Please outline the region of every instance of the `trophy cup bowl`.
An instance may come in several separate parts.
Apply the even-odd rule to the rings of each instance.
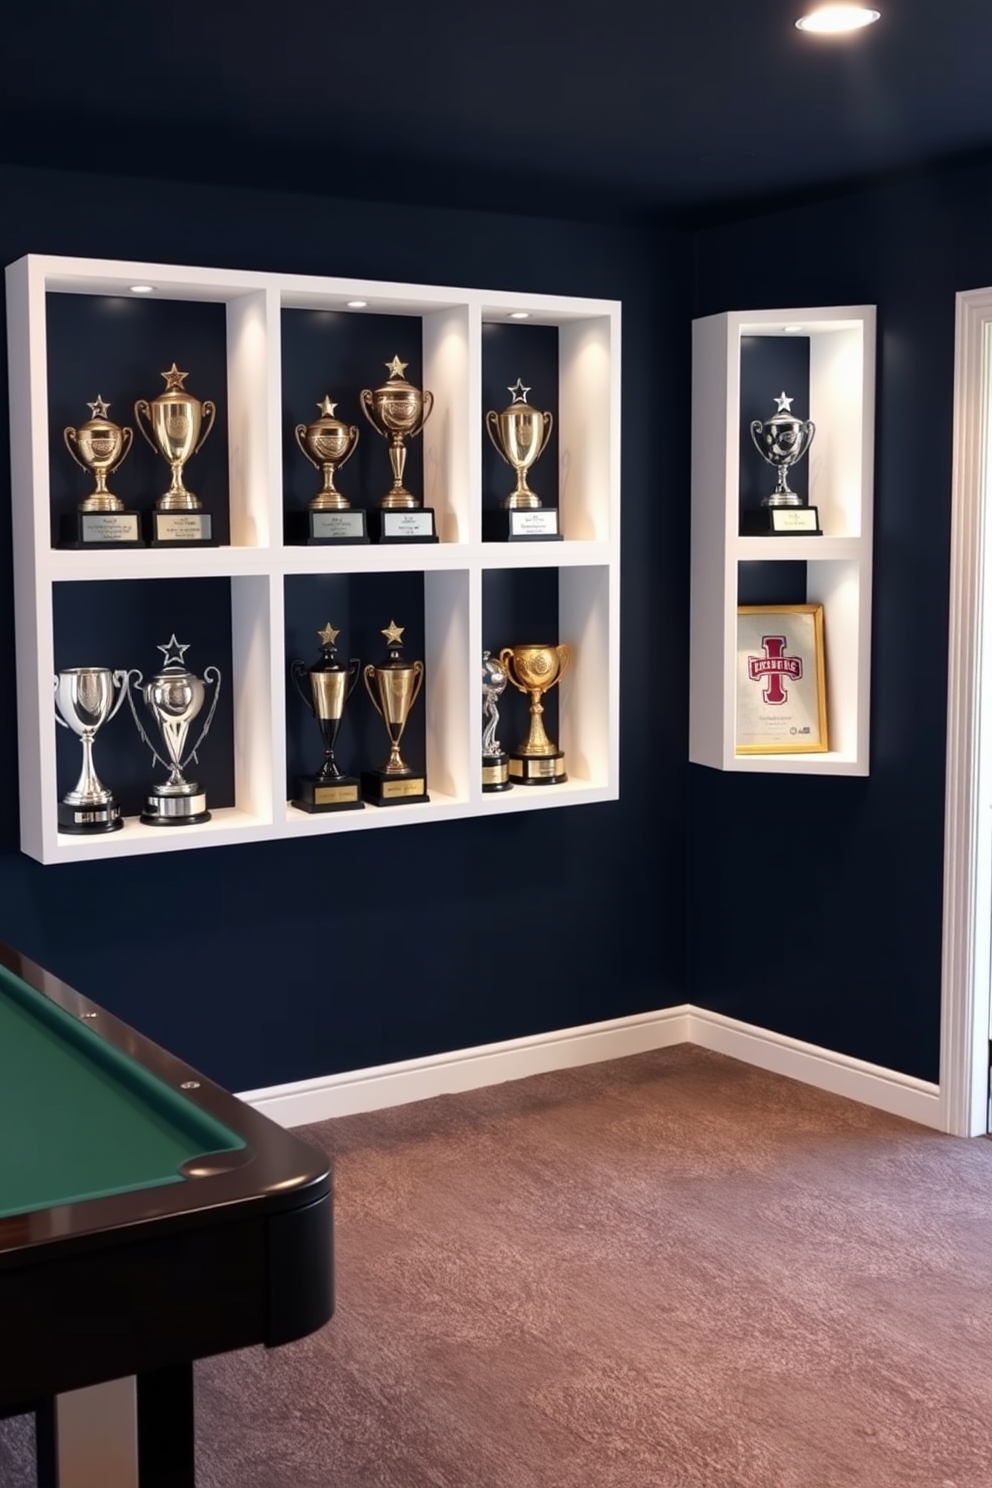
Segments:
[[[516,401],[500,413],[490,409],[486,414],[486,427],[491,441],[499,454],[516,474],[516,487],[500,504],[507,510],[532,510],[541,508],[541,500],[527,485],[526,474],[543,452],[551,435],[553,424],[553,414],[532,408],[524,402]]]
[[[116,714],[128,689],[126,674],[99,667],[66,668],[54,678],[56,721],[80,737],[83,753],[83,764],[76,786],[63,797],[58,810],[59,830],[80,833],[107,832],[117,830],[123,825],[119,806],[112,792],[103,785],[96,773],[93,761],[93,742],[99,729]],[[114,688],[120,689],[115,701]]]
[[[801,507],[806,505],[802,497],[788,486],[787,471],[808,453],[815,433],[815,424],[810,420],[802,420],[781,410],[773,417],[765,421],[755,420],[750,425],[752,440],[759,453],[777,471],[776,489],[762,500],[761,507]]]
[[[564,754],[548,737],[544,726],[542,696],[560,681],[571,661],[571,651],[568,645],[523,644],[501,649],[499,659],[510,681],[516,688],[530,697],[530,726],[528,736],[510,755],[509,772],[513,779],[531,785],[561,783],[568,779],[564,767]]]
[[[186,669],[181,656],[188,647],[177,645],[174,635],[168,645],[159,648],[165,653],[164,669],[144,684],[141,672],[136,670],[127,675],[136,679],[128,693],[134,721],[143,741],[151,751],[154,759],[168,770],[168,779],[155,785],[147,797],[140,821],[152,825],[191,825],[209,821],[212,817],[206,806],[206,796],[197,783],[186,780],[183,771],[197,753],[211,726],[219,697],[221,676],[217,667],[207,666],[202,680]],[[167,757],[160,755],[144,730],[133,701],[133,691],[138,692],[156,723]],[[183,760],[190,727],[201,712],[206,696],[206,685],[213,685],[214,691],[208,716],[197,741]]]
[[[359,437],[358,426],[348,425],[325,412],[324,416],[309,424],[298,424],[294,431],[297,443],[303,454],[322,474],[323,482],[321,490],[309,502],[310,511],[341,511],[350,509],[350,501],[338,492],[334,484],[334,473],[343,466],[355,451]],[[332,409],[336,406],[326,399],[319,407]]]
[[[402,485],[406,458],[404,440],[420,433],[433,408],[433,393],[415,388],[401,376],[406,365],[396,357],[386,366],[390,368],[390,379],[375,390],[363,389],[360,394],[360,402],[366,417],[376,432],[390,441],[389,457],[393,474],[393,487],[378,503],[383,510],[416,509],[423,504]]]
[[[63,431],[64,443],[70,455],[78,465],[95,479],[94,491],[77,505],[80,513],[115,513],[124,511],[124,502],[107,490],[106,479],[118,469],[130,450],[133,439],[133,430],[129,427],[122,428],[106,417],[107,406],[99,397],[93,405],[94,416],[78,427],[67,426]]]
[[[203,509],[199,498],[184,487],[182,476],[185,463],[199,451],[212,429],[216,415],[216,405],[210,400],[200,401],[185,390],[182,384],[188,373],[179,373],[174,363],[173,368],[162,375],[166,381],[166,391],[153,400],[138,400],[134,406],[135,420],[144,437],[154,451],[162,456],[170,466],[171,478],[169,489],[158,498],[155,504],[156,510],[166,512],[198,512]]]
[[[483,715],[485,720],[482,736],[482,790],[487,793],[498,792],[513,788],[508,776],[509,757],[495,736],[499,721],[499,713],[496,705],[507,685],[508,677],[502,665],[485,649],[482,662]]]

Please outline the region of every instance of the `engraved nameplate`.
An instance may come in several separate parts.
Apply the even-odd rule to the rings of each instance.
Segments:
[[[310,513],[311,537],[320,540],[361,540],[365,538],[365,515],[363,511],[315,511]]]
[[[434,535],[434,512],[428,508],[419,510],[395,511],[383,510],[381,514],[382,527],[381,532],[383,540],[414,539],[431,539]]]
[[[773,533],[798,533],[817,532],[819,527],[817,507],[806,507],[804,508],[769,508]]]
[[[523,760],[511,759],[509,766],[509,774],[517,778],[522,779],[554,778],[563,772],[564,761],[560,758],[538,758],[534,757]]]
[[[314,804],[319,806],[358,801],[358,785],[349,785],[348,786],[316,787],[313,792]]]
[[[156,542],[209,542],[211,538],[211,517],[209,513],[175,512],[155,512],[153,516],[154,524],[154,537]]]
[[[136,542],[140,540],[139,517],[138,513],[79,513],[80,538],[83,543],[99,543]]]
[[[382,799],[397,799],[406,797],[419,796],[425,793],[426,782],[424,778],[413,778],[401,780],[383,782],[381,793]]]
[[[509,533],[511,538],[558,537],[558,510],[550,508],[543,508],[534,510],[512,510],[508,511],[509,521]]]
[[[505,762],[498,765],[482,767],[482,785],[496,785],[506,783],[508,775],[508,766]]]

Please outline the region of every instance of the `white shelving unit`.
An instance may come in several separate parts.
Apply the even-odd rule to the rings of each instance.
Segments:
[[[807,774],[867,775],[869,764],[870,653],[875,354],[875,310],[871,305],[734,312],[698,319],[693,326],[692,517],[690,681],[690,760],[716,769]],[[741,564],[799,562],[807,564],[806,601],[824,604],[829,751],[821,754],[735,754],[737,609]],[[810,339],[810,409],[817,428],[809,456],[809,502],[818,507],[823,536],[740,536],[741,341],[745,337],[798,335]]]
[[[616,799],[618,795],[620,310],[618,302],[34,255],[7,267],[21,829],[21,849],[44,864],[397,826]],[[135,284],[149,285],[157,299],[222,302],[226,307],[231,546],[212,549],[77,552],[53,548],[51,539],[46,298],[50,293],[129,297]],[[215,810],[209,824],[164,830],[127,818],[122,831],[89,837],[58,833],[53,677],[53,585],[150,579],[229,577],[232,607],[235,783],[235,807]],[[356,314],[416,315],[422,321],[423,385],[435,393],[434,411],[424,430],[424,502],[436,509],[439,545],[304,548],[283,545],[281,311],[306,308]],[[288,575],[422,572],[424,581],[426,730],[429,803],[308,816],[286,802],[284,581]],[[559,639],[573,646],[573,663],[559,688],[559,737],[570,775],[567,784],[484,795],[481,790],[482,581],[485,571],[543,567],[559,571]],[[482,326],[524,310],[532,323],[559,327],[560,544],[481,542]],[[124,660],[99,657],[92,664],[124,665]],[[365,300],[368,308],[348,310],[348,300]]]

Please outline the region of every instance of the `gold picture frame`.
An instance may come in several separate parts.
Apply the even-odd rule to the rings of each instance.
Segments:
[[[824,640],[824,606],[818,603],[738,606],[737,625],[735,754],[745,755],[825,752],[829,751]]]

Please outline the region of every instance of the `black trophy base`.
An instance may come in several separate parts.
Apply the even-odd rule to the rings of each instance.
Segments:
[[[61,832],[82,835],[103,834],[119,830],[124,826],[119,804],[114,800],[97,806],[74,805],[64,801],[59,803],[57,814],[58,830]]]
[[[195,790],[187,794],[178,795],[153,793],[146,797],[145,808],[140,815],[140,821],[145,824],[159,826],[186,826],[203,824],[211,820],[211,813],[206,808],[206,796],[204,792]]]
[[[787,507],[764,507],[756,511],[743,512],[741,533],[745,536],[822,536],[817,507],[803,505]]]
[[[150,513],[151,548],[185,548],[218,547],[220,542],[212,537],[212,519],[209,513],[201,511],[171,510],[155,510]]]
[[[563,540],[559,527],[558,509],[541,507],[533,509],[510,509],[484,510],[482,514],[483,540],[487,542],[534,542]]]
[[[439,541],[436,530],[434,509],[421,507],[410,509],[392,509],[374,508],[368,512],[368,524],[371,541],[377,544],[435,543]]]
[[[144,548],[146,545],[141,533],[141,513],[130,511],[112,512],[79,512],[63,515],[60,520],[60,548],[75,550],[103,550]]]
[[[364,803],[361,798],[361,782],[355,777],[343,775],[337,777],[312,777],[298,778],[296,782],[296,794],[290,804],[300,810],[313,814],[345,810],[364,809]]]
[[[505,754],[498,756],[482,756],[482,792],[487,793],[496,793],[512,789],[512,783],[509,778],[509,757]]]
[[[544,786],[564,783],[568,778],[564,766],[564,752],[559,750],[553,754],[541,756],[518,754],[511,754],[509,758],[509,777],[514,784],[533,786]]]
[[[425,777],[411,772],[405,775],[389,774],[382,770],[361,772],[361,795],[367,803],[381,807],[428,802],[430,798],[427,793]]]

